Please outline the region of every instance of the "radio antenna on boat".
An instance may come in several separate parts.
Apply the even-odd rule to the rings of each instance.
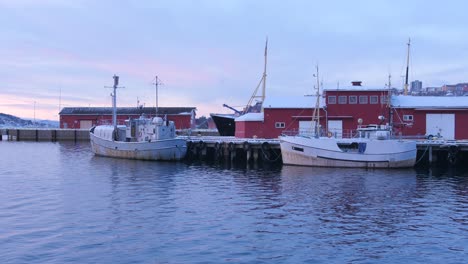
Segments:
[[[118,87],[119,81],[119,76],[118,76],[114,74],[113,78],[114,82],[114,85],[111,87],[105,86],[105,88],[113,88],[113,92],[111,95],[111,96],[113,100],[112,104],[113,110],[113,115],[112,120],[114,128],[115,130],[117,126],[117,116],[116,97],[116,89],[119,88],[126,88],[124,87]]]
[[[405,80],[404,91],[404,95],[407,95],[408,93],[408,83],[409,67],[410,50],[410,45],[411,39],[409,38],[407,45],[408,46],[407,51],[407,62],[406,71]]]
[[[153,83],[155,86],[156,103],[155,112],[156,116],[158,116],[158,87],[159,85],[163,85],[163,84],[160,79],[159,79],[157,75],[155,77],[155,82]]]

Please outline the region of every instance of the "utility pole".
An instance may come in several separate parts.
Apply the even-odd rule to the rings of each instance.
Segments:
[[[34,101],[34,115],[33,124],[35,127],[36,123],[36,101]]]

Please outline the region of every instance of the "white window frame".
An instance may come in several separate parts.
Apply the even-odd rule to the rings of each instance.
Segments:
[[[336,100],[337,100],[336,96],[328,96],[328,104],[336,104]],[[331,100],[332,99],[334,100]]]
[[[412,115],[403,115],[403,121],[413,121],[414,120],[414,116]]]
[[[387,104],[388,102],[388,96],[386,95],[381,95],[380,98],[381,104]]]
[[[275,122],[275,128],[285,128],[285,122]]]
[[[378,104],[379,102],[379,97],[376,95],[371,95],[369,98],[369,103],[372,104]]]
[[[358,102],[358,97],[355,95],[350,95],[349,98],[349,104],[357,104]],[[351,100],[354,99],[354,102]]]
[[[347,104],[347,96],[338,96],[338,104]]]
[[[367,95],[360,95],[359,98],[359,104],[368,104],[368,100],[369,100]]]

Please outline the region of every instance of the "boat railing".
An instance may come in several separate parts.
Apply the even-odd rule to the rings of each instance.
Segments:
[[[338,130],[332,130],[328,131],[322,130],[318,133],[314,133],[316,132],[312,130],[298,130],[294,129],[292,130],[284,130],[281,135],[288,136],[297,136],[310,137],[314,137],[345,138],[351,138],[358,137],[359,134],[358,134],[357,130],[346,129]]]

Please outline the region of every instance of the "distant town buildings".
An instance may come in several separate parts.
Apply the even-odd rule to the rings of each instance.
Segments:
[[[421,96],[468,96],[468,83],[446,84],[440,87],[422,87],[422,82],[418,80],[414,80],[416,81],[411,82],[411,89],[410,91],[412,95]]]
[[[422,82],[418,80],[414,80],[416,81],[411,82],[411,86],[410,90],[412,94],[416,93],[416,94],[421,92],[422,90]]]

